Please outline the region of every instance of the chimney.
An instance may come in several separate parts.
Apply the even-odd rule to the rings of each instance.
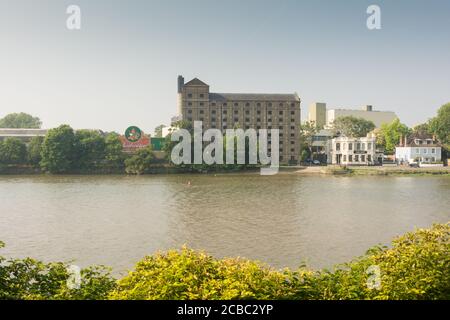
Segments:
[[[184,85],[184,77],[180,75],[178,77],[178,83],[177,81],[178,87],[178,93],[181,93],[182,91],[182,89]]]

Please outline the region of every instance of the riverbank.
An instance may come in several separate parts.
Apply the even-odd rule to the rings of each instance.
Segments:
[[[381,166],[377,167],[373,166],[344,167],[336,166],[314,166],[312,167],[302,167],[295,171],[296,174],[309,175],[346,175],[350,176],[371,175],[379,176],[402,175],[450,175],[450,167],[415,168],[399,166]]]

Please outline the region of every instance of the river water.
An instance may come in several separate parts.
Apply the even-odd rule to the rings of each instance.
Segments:
[[[427,227],[436,222],[444,223],[450,220],[450,177],[368,177],[303,176],[294,174],[281,174],[274,176],[260,176],[256,174],[226,175],[77,176],[0,176],[0,239],[8,245],[0,251],[0,255],[11,257],[29,256],[47,261],[70,261],[81,266],[100,264],[112,266],[116,273],[122,273],[147,254],[171,248],[179,248],[184,244],[197,249],[204,249],[215,257],[239,256],[262,261],[278,268],[285,267],[294,268],[304,262],[312,268],[329,267],[362,254],[370,247],[377,244],[388,244],[393,237],[418,227]]]

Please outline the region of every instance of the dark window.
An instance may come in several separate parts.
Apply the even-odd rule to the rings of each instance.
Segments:
[[[212,110],[211,113],[215,115],[216,114],[216,110]]]
[[[246,127],[245,125],[245,129],[249,129],[249,128],[248,124]]]
[[[188,98],[192,98],[192,94],[188,94]]]
[[[291,107],[295,107],[295,104],[293,103],[291,103]]]
[[[247,109],[245,113],[247,114],[245,115],[247,115],[251,114],[250,113],[249,109],[248,111]]]
[[[250,119],[248,118],[245,119],[246,122],[250,122]]]
[[[257,103],[257,106],[260,107],[261,105],[261,103]]]
[[[295,134],[293,133],[291,133],[291,137],[295,137]]]
[[[204,114],[204,110],[200,110],[199,112],[200,114]]]
[[[192,121],[192,117],[188,117],[187,119],[188,121]]]
[[[279,126],[279,130],[282,130],[283,128],[283,126]]]
[[[188,110],[188,114],[192,114],[192,110]]]
[[[188,105],[191,106],[192,106],[192,102],[188,102]]]
[[[294,144],[296,142],[292,141],[291,140],[291,144]]]
[[[294,120],[292,117],[291,122],[295,122],[295,118]]]
[[[234,110],[234,114],[239,114],[239,111],[238,110]]]
[[[246,103],[245,106],[248,107],[250,106],[250,103]]]
[[[205,104],[202,102],[200,102],[200,106],[203,106]]]
[[[200,94],[200,98],[204,98],[204,94]]]
[[[212,106],[216,106],[216,103],[211,103]]]
[[[227,106],[227,103],[223,103],[223,106]]]
[[[291,115],[295,115],[295,111],[291,111]]]
[[[227,114],[227,110],[223,110],[223,114],[227,115],[225,114]]]
[[[293,148],[291,148],[291,152],[295,152],[295,149]],[[293,160],[293,159],[292,158],[292,160]]]
[[[279,115],[283,115],[283,111],[279,111]]]
[[[257,118],[257,122],[260,122],[262,120],[259,118]]]
[[[295,130],[295,127],[293,126],[291,126],[291,130]]]
[[[199,118],[200,121],[204,121],[204,118],[202,117]]]
[[[268,106],[271,107],[272,105],[272,103],[269,103]]]
[[[283,122],[283,118],[279,118],[278,120],[279,122]]]
[[[238,122],[240,120],[238,118],[234,118],[234,122]]]
[[[213,116],[211,119],[212,122],[215,122],[216,120],[215,116],[214,118]]]
[[[261,113],[261,111],[259,110],[257,110],[257,114],[260,115]]]
[[[258,131],[260,128],[261,130],[261,126],[257,126]]]
[[[234,106],[238,106],[238,103],[234,103]]]
[[[272,111],[268,111],[268,114],[271,115],[272,115]]]
[[[283,103],[280,103],[279,106],[282,107],[283,105]]]

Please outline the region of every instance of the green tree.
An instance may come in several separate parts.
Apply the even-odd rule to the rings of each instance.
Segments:
[[[14,138],[8,138],[1,142],[0,140],[0,162],[7,164],[22,164],[26,162],[27,154],[26,149],[26,145],[20,139]]]
[[[162,137],[162,132],[163,128],[167,127],[166,126],[162,124],[158,126],[157,126],[154,131],[155,138],[156,137]]]
[[[432,134],[432,131],[430,127],[430,122],[428,122],[426,123],[421,124],[414,126],[411,133],[423,136],[421,135],[427,135]]]
[[[138,150],[136,154],[125,160],[125,169],[127,173],[132,174],[143,174],[147,170],[148,170],[153,162],[154,158],[153,152],[151,146]]]
[[[442,144],[446,145],[447,148],[450,148],[450,102],[440,107],[438,111],[437,116],[430,121],[430,129],[437,137]]]
[[[0,128],[29,128],[36,129],[40,128],[42,124],[39,118],[31,116],[31,115],[24,113],[13,113],[5,116],[4,118],[0,119]]]
[[[75,132],[76,149],[77,149],[76,155],[77,159],[76,164],[80,169],[91,169],[96,167],[100,162],[104,160],[105,156],[105,140],[103,136],[97,131],[93,130],[79,130]]]
[[[33,137],[28,145],[28,162],[34,166],[38,166],[42,158],[41,157],[42,146],[44,139],[44,137],[43,137],[37,136],[39,137]]]
[[[299,137],[301,149],[300,153],[300,157],[302,162],[306,161],[312,153],[312,141],[313,137],[317,132],[318,130],[316,125],[314,121],[307,121],[307,122],[301,125],[300,128],[300,133]]]
[[[371,121],[351,116],[345,116],[336,118],[333,123],[333,128],[334,134],[339,135],[344,135],[350,137],[364,137],[370,132],[375,129],[375,124]]]
[[[402,124],[398,118],[394,120],[389,124],[383,124],[380,129],[377,136],[377,145],[384,148],[386,152],[395,152],[395,146],[399,143],[401,135],[404,137],[410,135],[411,131],[406,125]]]
[[[118,168],[124,165],[125,154],[123,152],[123,148],[122,143],[117,133],[111,133],[106,136],[105,141],[105,158],[108,164],[114,167]]]
[[[49,130],[42,145],[41,157],[42,157],[40,164],[43,170],[52,173],[62,173],[71,171],[74,167],[74,162],[77,150],[77,143],[74,131],[69,125],[61,125],[60,127]]]

